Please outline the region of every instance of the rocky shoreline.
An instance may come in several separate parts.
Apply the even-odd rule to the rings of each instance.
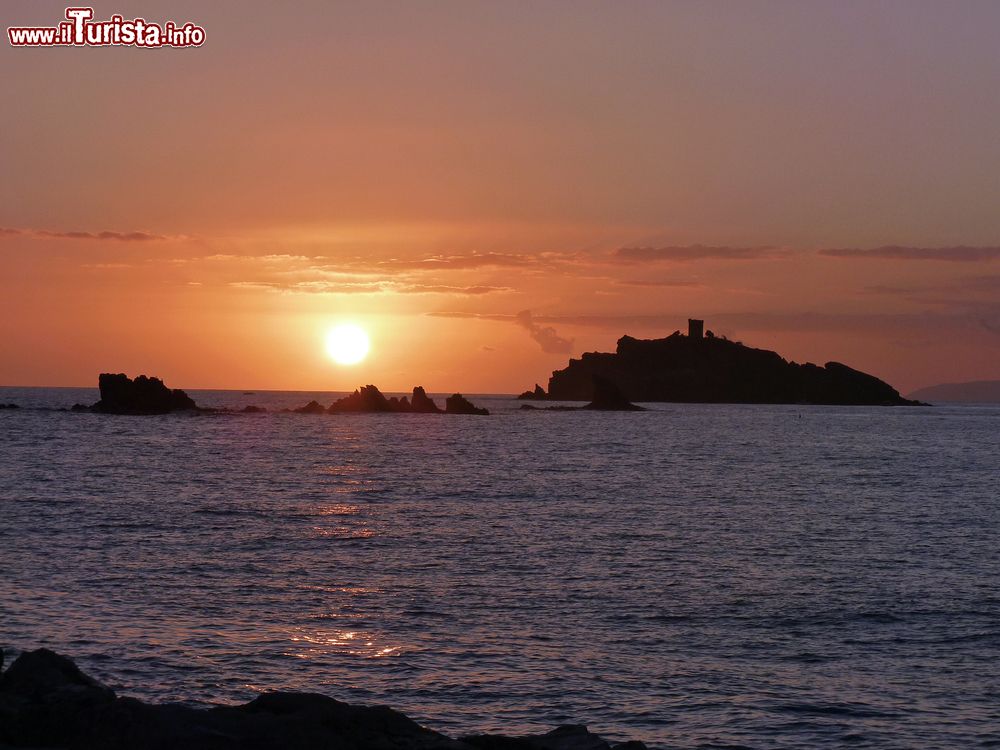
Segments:
[[[82,672],[72,660],[44,648],[21,654],[0,677],[0,750],[11,748],[99,748],[103,750],[265,750],[269,749],[310,750],[322,748],[336,750],[647,750],[638,740],[613,745],[580,725],[564,725],[546,734],[522,736],[480,734],[454,739],[419,725],[401,713],[384,706],[356,706],[314,693],[274,692],[262,694],[247,704],[199,709],[177,704],[150,704],[133,698],[117,696],[113,690]],[[3,664],[3,653],[0,649],[0,670]]]

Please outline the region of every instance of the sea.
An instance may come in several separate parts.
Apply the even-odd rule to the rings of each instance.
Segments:
[[[269,410],[258,414],[111,416],[61,410],[98,399],[96,389],[0,389],[0,400],[23,408],[0,411],[0,641],[9,661],[20,650],[51,647],[126,696],[199,705],[240,703],[268,690],[313,691],[354,703],[386,704],[449,736],[480,732],[535,733],[578,722],[614,741],[638,739],[655,748],[1000,748],[1000,405],[871,407],[651,404],[643,412],[522,411],[510,396],[469,396],[492,416],[384,415],[305,415],[283,412],[314,399],[330,404],[340,393],[191,391],[198,404],[238,410],[252,404]]]

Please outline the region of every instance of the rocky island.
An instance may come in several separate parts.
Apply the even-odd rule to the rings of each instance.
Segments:
[[[595,394],[595,378],[613,383],[629,401],[662,402],[858,405],[922,405],[917,401],[905,399],[891,386],[878,378],[836,362],[829,362],[824,366],[789,362],[773,351],[757,349],[704,332],[703,320],[690,320],[688,335],[677,332],[663,339],[641,340],[626,336],[619,339],[615,353],[584,353],[580,359],[571,359],[567,367],[552,373],[546,393],[539,385],[518,397],[527,400],[590,400]]]
[[[99,378],[100,401],[90,407],[78,404],[73,407],[73,411],[90,411],[107,414],[148,415],[166,414],[177,411],[200,411],[199,407],[182,389],[168,389],[160,378],[141,375],[132,380],[124,374],[100,373]]]
[[[475,406],[459,393],[454,394],[446,399],[445,410],[440,409],[421,386],[414,387],[410,398],[385,397],[376,386],[370,384],[355,390],[352,394],[338,400],[326,408],[314,400],[294,411],[298,413],[316,414],[325,413],[402,413],[488,415],[490,411]]]
[[[314,749],[358,750],[645,750],[645,744],[635,741],[613,745],[579,725],[562,726],[546,734],[515,737],[500,735],[471,735],[456,740],[421,726],[401,713],[384,706],[356,706],[314,693],[276,692],[262,694],[245,705],[198,709],[179,704],[152,704],[116,695],[115,691],[82,672],[70,659],[43,648],[21,654],[0,677],[0,748],[101,748],[105,750],[133,750],[140,747],[161,750],[310,750]]]

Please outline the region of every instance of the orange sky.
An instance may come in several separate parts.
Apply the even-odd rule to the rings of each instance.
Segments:
[[[369,381],[391,391],[422,384],[432,391],[515,392],[528,387],[585,350],[612,350],[619,335],[665,336],[696,315],[712,330],[800,361],[838,360],[881,376],[905,392],[934,382],[1000,378],[1000,62],[1000,8],[992,3],[739,3],[301,3],[294,18],[272,3],[120,3],[95,7],[95,15],[197,22],[206,28],[208,41],[198,49],[0,49],[0,262],[0,384],[92,385],[101,370],[157,374],[176,387],[348,389]],[[361,324],[373,337],[371,357],[355,367],[336,366],[324,355],[323,332],[344,319]],[[3,26],[56,24],[65,4],[8,1],[0,11]]]

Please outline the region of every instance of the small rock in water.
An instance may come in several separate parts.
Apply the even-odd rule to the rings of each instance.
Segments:
[[[306,406],[295,409],[294,412],[308,414],[318,414],[325,413],[326,409],[316,401],[312,399]]]
[[[614,382],[605,378],[596,375],[593,377],[594,389],[593,400],[582,408],[589,410],[622,411],[632,411],[643,410],[643,408],[631,403],[624,395]]]
[[[489,415],[489,411],[484,408],[480,408],[475,406],[460,394],[456,393],[446,399],[446,413],[451,414]]]

